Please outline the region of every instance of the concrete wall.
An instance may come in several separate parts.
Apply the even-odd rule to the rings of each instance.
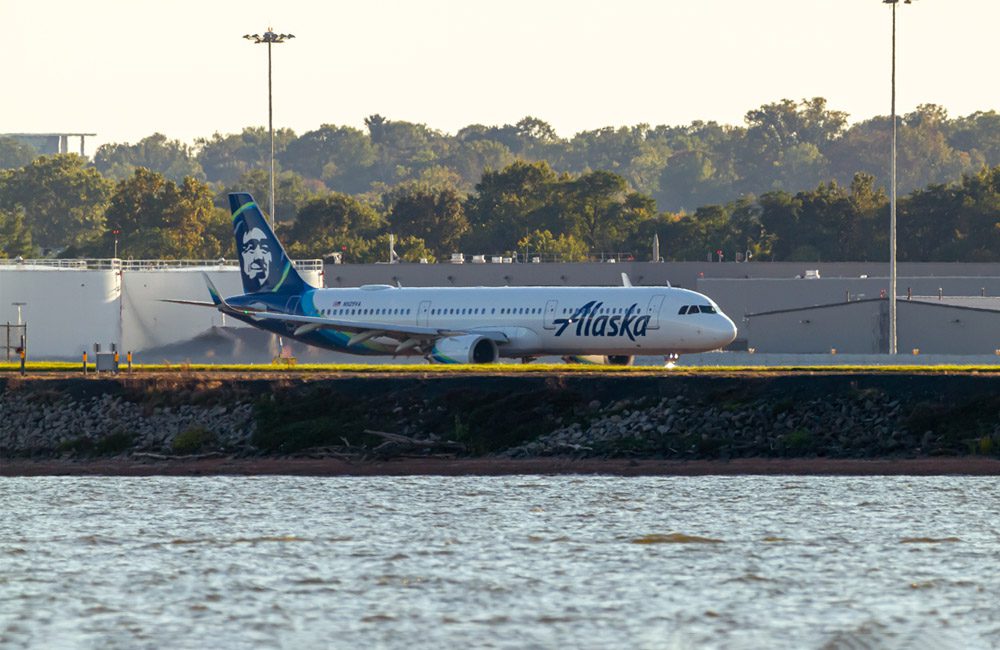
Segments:
[[[94,342],[106,347],[114,341],[122,351],[139,351],[191,339],[212,327],[221,325],[250,327],[232,319],[224,320],[223,315],[213,309],[161,302],[165,298],[207,301],[209,297],[202,275],[206,273],[225,296],[243,293],[239,270],[236,266],[165,268],[135,270],[62,268],[28,265],[0,266],[0,323],[17,323],[17,309],[12,302],[23,302],[22,319],[28,324],[29,354],[33,359],[77,359],[83,351],[92,351]],[[319,287],[323,284],[322,269],[302,273],[307,281]]]
[[[393,284],[398,280],[405,286],[501,286],[505,285],[548,286],[578,285],[613,286],[620,284],[620,272],[627,272],[635,285],[661,285],[668,281],[673,285],[694,289],[701,279],[723,278],[736,279],[793,279],[812,269],[819,270],[822,278],[858,278],[862,276],[888,278],[888,264],[883,262],[843,262],[837,263],[791,262],[713,263],[705,262],[626,262],[622,263],[510,264],[362,264],[326,265],[326,282],[328,287],[349,287],[375,283]],[[1000,278],[1000,263],[967,264],[945,263],[903,263],[898,265],[898,277],[987,277]],[[905,285],[901,284],[901,292],[905,292]]]
[[[206,272],[222,294],[226,296],[242,293],[240,273],[232,267],[216,267],[218,268],[130,271],[124,272],[122,299],[122,349],[139,351],[186,340],[212,327],[225,325],[245,326],[232,318],[226,321],[224,315],[214,309],[160,302],[164,298],[207,301],[209,298],[202,272]]]
[[[821,307],[798,309],[754,315],[741,323],[749,347],[760,353],[824,354],[835,348],[840,354],[879,354],[888,352],[888,300],[868,300]],[[898,300],[897,349],[902,354],[911,354],[915,349],[922,355],[991,355],[1000,349],[1000,311],[958,307],[944,303]]]
[[[921,354],[949,354],[972,355],[995,354],[996,350],[1000,350],[1000,312],[996,311],[963,308],[916,301],[900,301],[897,312],[898,324],[897,331],[898,351],[908,353],[917,348]]]
[[[0,322],[17,323],[17,309],[12,302],[23,302],[22,317],[27,324],[28,348],[33,358],[42,355],[48,358],[77,358],[85,350],[91,350],[95,341],[105,345],[120,338],[120,277],[117,270],[87,270],[34,267],[4,267],[0,272]]]
[[[139,351],[189,340],[214,326],[251,327],[233,319],[227,319],[214,309],[161,302],[165,298],[207,301],[209,297],[202,273],[207,273],[224,297],[243,294],[241,277],[237,266],[226,266],[131,270],[123,271],[122,314],[122,349]],[[300,271],[306,281],[316,286],[323,285],[322,271]]]
[[[755,349],[757,353],[782,353],[809,354],[828,353],[835,348],[839,353],[870,354],[884,352],[882,331],[887,325],[887,317],[886,301],[875,300],[839,304],[834,306],[793,310],[754,316],[741,322],[740,327],[747,340],[748,347]]]

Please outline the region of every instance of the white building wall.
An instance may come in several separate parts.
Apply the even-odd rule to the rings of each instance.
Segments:
[[[165,303],[161,299],[210,300],[202,273],[207,273],[224,297],[243,293],[239,270],[236,266],[161,268],[140,270],[60,268],[24,264],[0,266],[0,323],[17,323],[17,308],[12,303],[23,301],[22,318],[28,325],[28,354],[33,359],[76,359],[85,351],[92,351],[94,342],[106,347],[115,342],[121,351],[139,351],[191,339],[214,326],[246,326],[209,308]],[[317,266],[316,270],[301,272],[305,280],[314,286],[323,286],[322,268]]]
[[[28,352],[32,358],[78,358],[85,351],[92,351],[94,342],[106,347],[110,343],[120,340],[121,327],[120,312],[120,271],[114,269],[94,270],[26,266],[0,266],[0,322],[17,323],[17,307],[11,303],[22,302],[22,319],[27,324]]]
[[[122,350],[139,351],[190,339],[211,327],[224,325],[239,326],[244,325],[233,319],[225,320],[224,315],[214,309],[162,302],[163,299],[173,299],[210,301],[203,274],[207,274],[222,294],[228,296],[242,293],[241,277],[238,268],[230,267],[193,268],[163,270],[130,270],[124,272],[122,298]]]
[[[124,270],[122,309],[122,350],[140,351],[191,339],[214,326],[229,326],[250,327],[211,308],[162,302],[164,299],[175,299],[205,301],[211,300],[202,274],[207,274],[224,297],[241,295],[243,291],[239,268],[235,266],[215,266],[159,269]],[[323,287],[322,270],[320,266],[316,271],[299,271],[305,281],[317,287]]]

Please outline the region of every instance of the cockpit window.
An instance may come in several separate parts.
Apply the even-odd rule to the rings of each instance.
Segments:
[[[709,305],[701,305],[700,308],[701,313],[716,313],[716,309],[713,306]]]
[[[685,306],[681,306],[678,312],[679,315],[682,315],[687,314],[688,310],[688,305],[683,305]]]

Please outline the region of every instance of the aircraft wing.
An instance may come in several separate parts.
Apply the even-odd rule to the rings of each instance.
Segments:
[[[169,299],[163,301],[181,304],[216,307],[220,312],[246,317],[258,321],[269,320],[298,325],[293,334],[302,335],[320,329],[334,329],[341,331],[354,333],[348,342],[348,346],[378,337],[392,338],[400,341],[397,352],[443,338],[473,333],[485,336],[499,344],[508,343],[510,338],[501,331],[489,331],[477,328],[466,330],[388,323],[335,319],[318,316],[295,315],[269,311],[255,307],[239,307],[229,304],[219,293],[207,274],[202,273],[213,302]]]
[[[300,324],[295,331],[296,336],[320,329],[335,329],[339,331],[355,332],[351,344],[376,337],[388,337],[403,341],[414,340],[432,340],[474,333],[486,336],[498,343],[506,343],[510,340],[503,332],[443,328],[380,322],[372,322],[336,319],[315,316],[295,315],[273,312],[251,310],[228,306],[233,312],[257,320],[274,320],[282,322]]]

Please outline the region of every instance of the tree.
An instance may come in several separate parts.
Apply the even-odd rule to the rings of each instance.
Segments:
[[[422,261],[434,263],[437,259],[424,240],[418,237],[410,236],[394,237],[393,248],[400,262],[418,263]],[[389,258],[389,246],[390,236],[387,232],[370,239],[364,240],[356,257],[356,261],[367,263],[387,262]]]
[[[445,164],[458,174],[462,189],[471,190],[482,177],[486,171],[494,171],[502,169],[514,162],[514,156],[506,146],[499,142],[488,140],[461,141],[454,147]]]
[[[358,255],[363,253],[367,245],[360,245],[364,240],[374,237],[385,225],[385,219],[372,207],[349,195],[335,192],[312,197],[299,210],[295,221],[288,230],[285,243],[289,245],[289,251],[299,257],[326,257],[335,252],[347,253],[347,261],[359,261]]]
[[[106,215],[109,226],[120,230],[120,254],[135,258],[195,258],[214,257],[230,249],[231,233],[227,233],[224,242],[215,238],[219,236],[217,226],[219,210],[213,205],[211,189],[201,181],[188,177],[179,184],[158,173],[139,167],[131,177],[119,182],[111,199]],[[216,237],[206,238],[206,230],[212,224]]]
[[[625,178],[613,173],[599,170],[582,175],[564,184],[563,213],[567,229],[595,251],[613,251],[634,233],[639,223],[656,215],[655,203],[651,197],[634,192],[629,192]]]
[[[487,170],[466,203],[466,212],[471,228],[465,243],[478,250],[492,252],[511,250],[521,238],[536,230],[559,230],[561,224],[559,220],[560,205],[558,200],[560,178],[545,161],[533,163],[517,161],[498,171]]]
[[[1000,114],[992,110],[987,112],[976,112],[966,117],[957,119],[946,125],[949,145],[959,151],[968,152],[973,158],[981,157],[985,165],[990,166],[1000,165]]]
[[[527,258],[537,255],[541,256],[545,261],[578,262],[586,261],[590,255],[586,244],[572,235],[560,234],[557,238],[549,230],[537,230],[522,238],[517,244],[517,250],[524,252]]]
[[[715,194],[715,168],[709,156],[705,152],[694,150],[685,150],[673,154],[662,171],[659,180],[660,190],[656,197],[660,207],[677,211],[695,208],[699,205],[710,203],[719,199]]]
[[[211,138],[202,138],[195,140],[198,150],[197,159],[210,181],[231,184],[248,171],[255,168],[269,169],[270,161],[270,138],[268,129],[261,127],[247,127],[239,134],[222,135],[216,132]],[[291,129],[275,129],[274,134],[276,159],[280,159],[281,154],[296,136]]]
[[[774,237],[768,234],[760,220],[761,209],[752,197],[745,197],[726,204],[703,206],[690,215],[684,214],[667,217],[664,223],[656,223],[658,232],[665,232],[665,236],[661,238],[661,250],[666,258],[678,260],[705,260],[707,256],[721,249],[727,258],[734,259],[736,255],[750,253],[753,259],[765,258],[770,255]]]
[[[320,179],[332,190],[348,193],[358,193],[366,191],[374,178],[374,168],[376,161],[376,152],[368,135],[357,129],[324,124],[319,129],[308,132],[290,142],[280,157],[283,166],[312,179]]]
[[[307,181],[295,172],[284,171],[277,174],[275,180],[276,189],[275,216],[279,224],[286,224],[292,221],[300,208],[313,193],[325,189],[319,181]],[[250,192],[257,203],[264,208],[265,214],[270,203],[270,176],[268,171],[263,169],[254,169],[245,173],[232,185],[224,188],[216,197],[216,205],[228,210],[228,201],[227,197],[230,192]]]
[[[746,115],[747,131],[738,159],[738,167],[744,171],[742,188],[746,191],[783,188],[792,190],[815,185],[827,176],[827,161],[822,153],[828,145],[842,136],[847,120],[847,113],[828,110],[824,98],[814,98],[797,103],[787,99],[749,111]],[[790,165],[794,169],[786,170]]]
[[[28,164],[38,156],[38,152],[31,146],[18,141],[12,138],[4,137],[0,137],[0,169],[6,169],[22,167]]]
[[[129,177],[137,167],[142,167],[161,174],[177,182],[187,176],[204,180],[205,174],[200,165],[194,158],[190,147],[177,140],[168,140],[166,136],[156,133],[141,140],[134,145],[128,144],[106,144],[99,147],[94,157],[94,164],[98,171],[107,177],[118,180]]]
[[[19,207],[13,210],[0,210],[0,258],[32,257],[35,251],[27,225],[23,208]]]
[[[469,229],[469,223],[465,216],[462,200],[458,192],[451,188],[433,188],[418,184],[408,184],[396,188],[385,197],[390,227],[393,233],[405,236],[417,237],[425,241],[439,258],[457,249],[458,242]]]
[[[104,222],[104,213],[113,185],[94,169],[87,166],[85,159],[75,154],[61,154],[52,156],[41,156],[22,168],[11,171],[4,175],[0,189],[0,209],[10,211],[21,205],[24,211],[25,222],[31,232],[34,244],[44,249],[58,249],[87,241],[102,231]]]

